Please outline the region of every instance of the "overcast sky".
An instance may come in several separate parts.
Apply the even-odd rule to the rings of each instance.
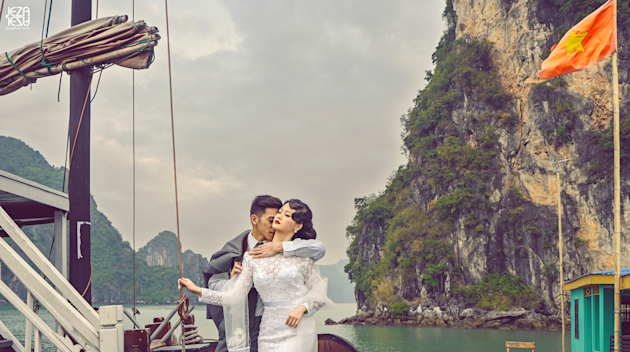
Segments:
[[[392,172],[407,161],[401,153],[400,118],[412,105],[418,90],[424,87],[425,70],[432,69],[431,56],[444,28],[441,16],[445,1],[427,0],[388,1],[300,0],[249,1],[241,0],[211,1],[169,1],[175,125],[180,211],[180,228],[183,247],[208,257],[227,241],[249,227],[250,200],[257,194],[272,194],[284,200],[297,197],[311,206],[318,238],[327,245],[327,254],[320,264],[332,264],[345,257],[348,244],[344,231],[354,217],[354,198],[382,191]],[[156,62],[147,70],[136,72],[136,247],[141,247],[162,230],[176,231],[164,2],[137,0],[134,17],[160,29],[162,38],[156,50]],[[129,69],[114,67],[104,71],[92,109],[92,137],[91,189],[99,208],[127,240],[132,240],[132,74]],[[61,103],[57,103],[58,75],[0,98],[0,134],[21,139],[56,166],[64,165],[68,119],[69,79],[64,75],[61,88]],[[5,9],[14,6],[29,6],[31,15],[29,30],[7,30],[7,17],[0,20],[0,53],[40,40],[44,10],[43,0],[5,0]],[[70,23],[70,0],[54,0],[49,34],[68,28]],[[99,17],[132,13],[131,1],[105,0],[99,2]]]

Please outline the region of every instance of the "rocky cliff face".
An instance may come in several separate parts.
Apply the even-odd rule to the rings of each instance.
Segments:
[[[560,167],[562,214],[564,226],[564,248],[565,278],[571,278],[587,272],[613,269],[613,192],[611,170],[603,178],[589,179],[589,163],[594,163],[592,149],[600,146],[589,143],[593,132],[605,132],[612,128],[612,78],[611,57],[606,58],[589,69],[563,76],[567,87],[551,92],[527,81],[538,79],[536,72],[542,64],[544,52],[560,38],[557,28],[573,26],[573,16],[564,15],[557,6],[541,1],[515,1],[508,5],[503,1],[453,1],[457,19],[455,26],[457,38],[485,39],[494,43],[492,58],[502,85],[514,95],[519,121],[518,131],[503,130],[499,139],[501,168],[508,176],[497,190],[504,198],[506,189],[513,185],[517,185],[537,212],[548,213],[546,222],[555,222],[558,189],[554,169],[549,163],[554,160],[572,159]],[[528,252],[526,260],[507,258],[514,268],[525,275],[530,284],[540,286],[536,273],[542,271],[544,264],[557,260],[556,248],[550,253],[537,253],[531,250],[537,238],[531,238],[529,243],[525,243]],[[630,178],[627,173],[622,173],[622,267],[630,266],[628,222],[630,218],[629,205]],[[620,52],[620,98],[622,114],[627,116],[628,76],[630,64],[623,53],[628,41],[623,25],[619,34]],[[468,261],[480,263],[472,274],[477,280],[484,274],[483,251],[466,252],[465,232],[460,229],[455,236],[462,254],[469,254]],[[549,127],[556,129],[573,124],[564,143],[549,144]],[[560,105],[568,102],[572,111],[571,117],[563,118]],[[471,115],[472,109],[464,107],[460,116]],[[586,241],[584,246],[576,248],[575,244]],[[556,284],[553,296],[559,295]]]
[[[537,289],[548,308],[559,305],[557,194],[561,196],[565,280],[593,271],[613,269],[612,92],[611,58],[606,58],[589,69],[545,82],[538,82],[537,71],[550,49],[569,28],[600,5],[587,1],[520,0],[448,0],[445,14],[449,27],[434,55],[436,69],[427,76],[428,86],[420,92],[410,113],[403,118],[405,146],[409,152],[409,163],[395,173],[382,196],[358,199],[355,223],[347,229],[352,242],[349,252],[352,262],[346,269],[357,284],[356,296],[360,307],[369,299],[380,281],[391,277],[397,294],[408,300],[438,296],[453,297],[452,286],[462,287],[480,282],[487,273],[508,273],[522,277],[526,284]],[[627,13],[619,11],[619,66],[622,142],[630,142],[630,119],[628,113],[630,57],[624,51],[628,44]],[[622,146],[622,267],[630,267],[630,211],[629,145]],[[556,182],[556,167],[551,162],[571,158],[569,162],[560,164],[560,189]],[[627,1],[620,1],[620,9],[627,8]]]
[[[177,237],[173,232],[167,231],[161,232],[144,246],[138,250],[138,253],[143,256],[149,266],[155,266],[160,265],[172,267],[178,266],[178,248]]]
[[[144,246],[138,250],[138,254],[142,255],[149,266],[164,266],[177,268],[179,265],[177,235],[170,231],[161,232]],[[200,254],[195,253],[190,250],[187,250],[181,254],[182,268],[182,275],[192,280],[197,283],[203,283],[203,269],[209,260]]]
[[[186,250],[182,255],[182,272],[185,277],[189,278],[195,282],[203,283],[203,268],[208,264],[208,259],[204,257],[200,254],[195,253],[190,250]]]

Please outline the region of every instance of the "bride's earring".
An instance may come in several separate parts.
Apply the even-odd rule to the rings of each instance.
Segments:
[[[297,228],[295,231],[294,229],[294,233],[297,233],[298,232]]]

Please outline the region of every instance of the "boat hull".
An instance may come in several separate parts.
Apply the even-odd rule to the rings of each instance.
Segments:
[[[339,336],[332,334],[318,334],[318,352],[358,352],[358,350],[347,340]],[[217,344],[217,341],[210,341],[200,344],[186,345],[186,352],[215,352]],[[166,346],[153,350],[156,352],[178,352],[182,350],[180,346]]]

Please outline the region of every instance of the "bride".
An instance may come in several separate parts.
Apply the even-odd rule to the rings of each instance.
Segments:
[[[317,336],[313,314],[323,308],[331,308],[335,305],[326,296],[327,280],[321,277],[311,258],[295,257],[286,257],[281,254],[266,258],[253,259],[246,253],[243,258],[242,272],[231,279],[220,292],[198,287],[190,280],[183,278],[178,281],[180,287],[185,287],[192,293],[200,296],[200,302],[224,306],[226,340],[229,351],[249,351],[247,294],[253,285],[257,289],[265,307],[261,322],[258,343],[260,352],[278,351],[283,352],[308,351],[317,352]],[[284,203],[274,219],[273,224],[275,231],[273,242],[289,241],[296,238],[315,239],[316,233],[313,228],[311,210],[306,204],[295,198]]]

